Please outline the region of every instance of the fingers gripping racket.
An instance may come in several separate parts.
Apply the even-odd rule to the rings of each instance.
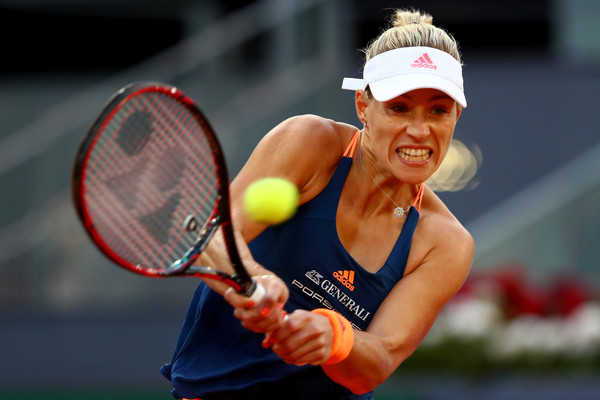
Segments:
[[[120,266],[139,274],[153,277],[194,276],[219,280],[231,286],[241,294],[258,299],[264,294],[264,289],[254,282],[244,267],[235,243],[229,205],[229,181],[224,157],[217,139],[208,121],[191,99],[172,86],[154,82],[140,82],[126,86],[112,97],[83,140],[77,153],[72,176],[72,191],[75,207],[82,224],[93,241],[106,256]],[[235,273],[229,274],[211,267],[193,265],[220,226],[229,257]]]

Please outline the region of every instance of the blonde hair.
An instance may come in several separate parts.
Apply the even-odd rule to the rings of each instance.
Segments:
[[[366,61],[381,53],[398,48],[423,46],[435,48],[443,51],[449,54],[462,64],[461,58],[457,41],[447,32],[443,29],[433,25],[433,19],[431,15],[414,9],[407,10],[403,9],[395,10],[395,17],[391,22],[391,26],[370,43],[363,51],[366,57]]]

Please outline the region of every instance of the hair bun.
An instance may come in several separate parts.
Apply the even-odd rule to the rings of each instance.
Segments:
[[[461,62],[460,53],[458,49],[458,44],[452,36],[442,28],[433,25],[433,18],[430,14],[414,9],[398,9],[391,13],[388,22],[388,28],[372,41],[369,44],[363,51],[365,55],[365,61],[369,61],[373,57],[384,52],[403,47],[431,47],[444,51],[454,57],[457,61]]]
[[[433,17],[426,13],[416,10],[399,10],[395,12],[395,17],[393,21],[393,27],[399,27],[411,24],[426,24],[433,25]]]

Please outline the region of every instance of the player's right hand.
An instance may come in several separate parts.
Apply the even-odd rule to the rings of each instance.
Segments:
[[[286,314],[283,307],[289,296],[289,290],[283,281],[275,275],[254,276],[253,279],[265,289],[265,295],[256,303],[250,299],[237,293],[233,289],[229,289],[224,293],[224,297],[234,309],[234,316],[240,320],[243,327],[257,333],[264,333],[277,330],[281,328]]]

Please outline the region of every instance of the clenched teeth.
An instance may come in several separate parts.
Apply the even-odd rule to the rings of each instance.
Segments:
[[[399,156],[403,159],[409,161],[424,161],[428,159],[430,155],[431,151],[428,149],[403,148],[402,148],[401,147],[398,151]]]

